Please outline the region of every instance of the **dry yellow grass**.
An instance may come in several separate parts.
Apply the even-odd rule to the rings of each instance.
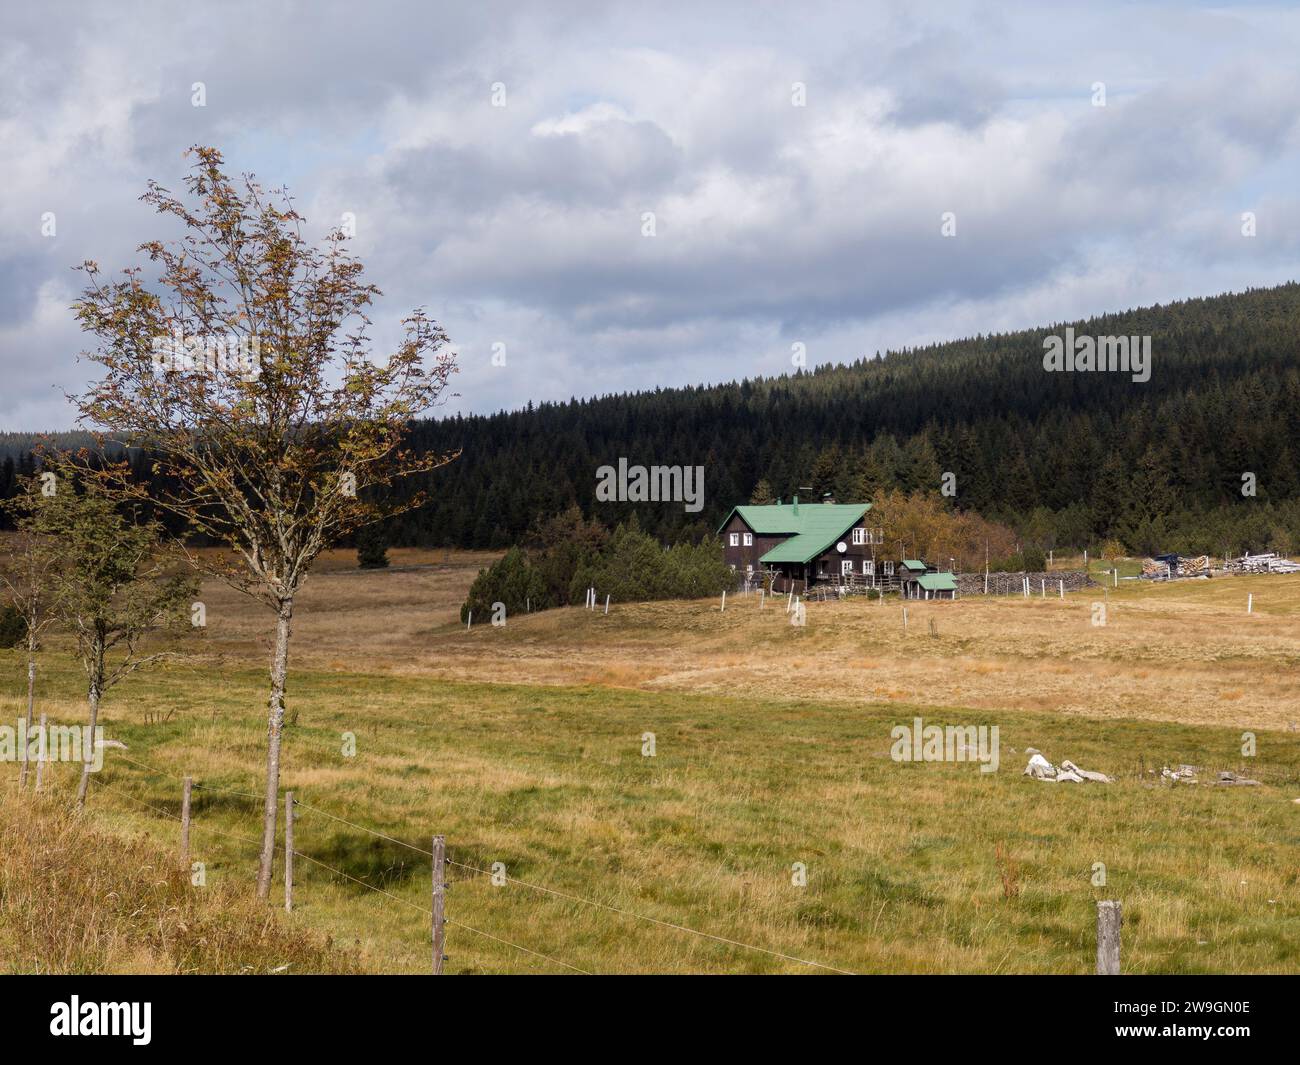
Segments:
[[[395,837],[396,845],[304,808],[298,839],[301,850],[400,901],[305,864],[294,922],[335,938],[366,971],[423,972],[428,966],[427,857],[429,833],[446,832],[457,881],[450,897],[450,972],[563,972],[561,966],[467,931],[473,927],[593,972],[806,972],[801,965],[512,886],[495,889],[480,872],[500,860],[515,878],[766,948],[861,972],[1087,972],[1092,903],[1101,891],[1125,900],[1127,972],[1293,971],[1300,939],[1296,826],[1300,744],[1284,727],[1295,704],[1297,579],[1266,577],[1112,591],[1108,626],[1092,628],[1091,597],[909,604],[910,632],[903,634],[898,602],[813,604],[804,630],[754,600],[618,605],[605,614],[559,610],[465,631],[453,613],[482,557],[424,558],[428,567],[359,574],[340,553],[313,577],[299,604],[283,783],[311,805]],[[209,630],[194,639],[185,658],[134,680],[104,705],[109,733],[131,744],[126,757],[111,756],[91,796],[97,817],[174,844],[181,774],[207,785],[196,805],[197,847],[214,883],[247,892],[253,877],[256,832],[263,751],[267,616],[218,586],[207,587]],[[888,758],[890,725],[919,713],[946,723],[999,723],[1004,771],[988,776],[962,765],[899,765]],[[1016,752],[1031,744],[1120,778],[1110,788],[1056,788],[1020,778]],[[1259,775],[1262,788],[1160,787],[1147,768],[1180,761]],[[40,708],[67,722],[81,718],[76,669],[58,653],[49,656]],[[23,705],[20,659],[10,653],[1,711],[10,719]],[[1261,729],[1261,756],[1245,767],[1238,748],[1244,727]],[[791,862],[808,863],[808,888],[791,886]],[[641,757],[642,732],[657,734],[658,756]],[[1094,862],[1110,869],[1105,889],[1090,886]],[[53,771],[55,792],[71,786],[71,767]],[[341,755],[343,733],[356,735],[357,757]],[[1245,618],[1244,597],[1253,588],[1258,614]]]
[[[354,961],[325,942],[325,937],[290,925],[230,883],[196,890],[189,885],[190,871],[181,869],[174,853],[147,836],[106,833],[97,808],[82,816],[72,812],[60,796],[19,794],[7,788],[0,796],[0,913],[0,972],[41,974],[62,973],[310,973],[355,971]]]
[[[572,608],[509,618],[504,628],[481,625],[466,633],[456,614],[473,574],[495,556],[483,553],[395,551],[392,571],[362,574],[349,552],[331,554],[301,594],[295,626],[294,661],[312,668],[535,684],[576,684],[858,702],[863,700],[1003,710],[1030,709],[1070,714],[1286,729],[1300,721],[1300,576],[1252,576],[1163,584],[1128,582],[1057,598],[973,597],[951,603],[910,603],[908,632],[904,634],[899,601],[810,604],[806,629],[794,629],[778,602],[760,611],[757,597],[731,596],[724,615],[718,602],[613,604],[609,615]],[[203,590],[209,621],[201,650],[220,661],[261,663],[268,652],[269,616],[223,587],[210,582]],[[1092,625],[1094,602],[1108,607],[1105,627]],[[1245,615],[1247,593],[1255,594],[1255,614]],[[927,632],[933,617],[938,637]]]

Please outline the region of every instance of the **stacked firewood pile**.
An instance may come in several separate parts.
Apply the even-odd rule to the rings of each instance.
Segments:
[[[1170,579],[1182,577],[1192,577],[1207,576],[1211,575],[1212,565],[1208,555],[1193,557],[1168,556],[1165,560],[1147,559],[1142,563],[1142,578],[1147,579]]]
[[[987,577],[987,592],[991,595],[1023,595],[1025,581],[1028,577],[1030,595],[1041,596],[1045,588],[1047,596],[1059,596],[1063,582],[1065,593],[1081,590],[1096,584],[1084,570],[1068,571],[989,573]],[[959,573],[956,578],[959,597],[985,594],[985,573]]]
[[[1176,573],[1170,563],[1147,558],[1142,564],[1142,578],[1147,579],[1162,579],[1174,577]]]
[[[1240,573],[1289,573],[1300,572],[1300,565],[1282,556],[1272,552],[1254,555],[1245,555],[1239,558],[1225,560],[1225,567],[1229,572]]]

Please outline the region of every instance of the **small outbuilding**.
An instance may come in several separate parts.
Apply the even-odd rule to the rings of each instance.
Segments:
[[[924,598],[919,592],[918,578],[931,570],[924,561],[904,558],[900,561],[898,570],[900,594],[905,598]]]
[[[954,575],[950,572],[935,572],[918,575],[915,582],[917,593],[916,598],[933,599],[946,599],[951,600],[957,598],[957,585]]]

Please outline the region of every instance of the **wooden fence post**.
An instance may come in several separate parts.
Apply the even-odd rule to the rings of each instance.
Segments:
[[[1097,953],[1096,974],[1101,975],[1120,975],[1120,952],[1121,904],[1118,900],[1098,900],[1097,905]]]
[[[294,875],[294,800],[292,791],[287,791],[285,795],[285,863],[284,867],[285,885],[285,912],[292,912],[293,879]]]
[[[44,766],[46,760],[48,739],[47,724],[47,714],[41,713],[39,723],[40,733],[39,754],[37,762],[34,787],[36,793],[41,792]]]
[[[436,834],[432,839],[432,958],[434,975],[443,975],[444,950],[445,860],[445,836]]]
[[[190,836],[191,814],[192,777],[186,775],[183,780],[181,820],[181,857],[182,867],[188,869],[190,864]]]

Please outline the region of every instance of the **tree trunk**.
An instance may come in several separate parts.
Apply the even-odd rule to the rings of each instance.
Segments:
[[[88,736],[84,734],[82,739],[83,759],[83,766],[77,793],[76,804],[77,808],[84,808],[91,768],[94,758],[97,722],[102,683],[102,676],[96,676],[91,682],[88,695],[89,711]]]
[[[258,898],[269,898],[272,876],[277,818],[281,743],[285,710],[284,697],[286,683],[293,599],[281,601],[277,621],[276,643],[271,670],[271,692],[268,710],[268,734],[267,769],[264,811],[264,829],[257,884]]]
[[[28,760],[26,755],[30,748],[30,740],[33,718],[35,681],[36,675],[36,661],[34,649],[29,648],[28,665],[28,695],[26,721],[27,750],[24,751],[24,756],[20,765],[20,788],[25,788],[28,776]]]

